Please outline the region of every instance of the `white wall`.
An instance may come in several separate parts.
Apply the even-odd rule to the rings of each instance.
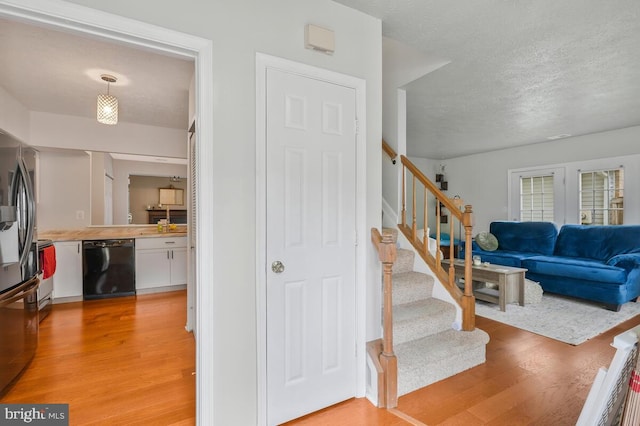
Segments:
[[[10,134],[22,141],[28,143],[29,139],[29,112],[26,107],[19,102],[12,96],[0,85],[0,130]]]
[[[429,177],[433,176],[440,164],[444,164],[449,185],[448,195],[452,197],[457,194],[468,204],[472,204],[474,213],[474,235],[478,232],[487,231],[491,221],[510,219],[508,211],[508,191],[509,169],[515,169],[558,165],[566,168],[567,187],[576,187],[577,169],[594,167],[605,159],[611,159],[614,164],[625,161],[625,223],[640,223],[640,201],[637,196],[640,192],[640,156],[640,126],[634,127],[570,138],[445,160],[435,160],[410,158]],[[577,203],[577,193],[566,194],[568,223],[570,218],[577,215],[577,209],[573,207],[575,214],[568,209]],[[624,157],[619,159],[613,157]]]
[[[90,161],[91,185],[90,193],[91,201],[90,224],[104,224],[105,212],[105,175],[107,171],[107,156],[109,160],[108,163],[111,164],[111,157],[108,153],[96,152],[89,153]]]
[[[114,126],[105,126],[90,118],[31,111],[30,116],[30,145],[37,147],[73,149],[83,149],[93,151],[149,155],[183,158],[187,158],[187,130],[183,130],[121,122]]]
[[[383,111],[382,132],[384,140],[400,155],[406,155],[406,92],[402,88],[409,83],[449,63],[448,59],[433,57],[427,57],[421,52],[409,46],[395,40],[383,37]],[[399,159],[394,166],[385,154],[383,155],[382,168],[382,197],[392,211],[390,215],[387,210],[385,220],[385,226],[391,226],[400,222],[394,220],[400,214],[400,172],[402,166]],[[391,218],[387,216],[395,216]]]
[[[203,277],[214,289],[214,331],[216,344],[212,358],[215,379],[213,400],[215,423],[251,425],[257,422],[257,366],[255,223],[255,114],[256,102],[255,53],[261,52],[363,78],[367,85],[367,200],[367,228],[380,225],[381,161],[381,24],[378,20],[328,0],[245,0],[231,1],[191,0],[172,2],[114,0],[109,2],[94,0],[74,0],[74,2],[213,40],[213,54],[214,115],[203,120],[213,120],[214,140],[201,143],[213,143],[214,156],[204,160],[212,166],[214,177],[214,216],[200,219],[213,222],[213,277]],[[304,49],[304,27],[308,22],[331,28],[336,33],[336,52],[331,56]],[[372,283],[380,280],[377,260],[373,248],[368,251],[367,281]],[[378,334],[380,324],[372,324],[369,332]]]
[[[40,151],[39,158],[38,180],[40,185],[39,200],[37,207],[37,217],[39,232],[57,229],[81,228],[90,225],[90,162],[89,155],[83,151]]]

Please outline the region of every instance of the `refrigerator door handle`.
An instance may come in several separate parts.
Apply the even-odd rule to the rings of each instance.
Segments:
[[[31,295],[35,293],[38,287],[39,287],[40,281],[38,277],[33,277],[33,278],[20,285],[14,289],[8,292],[4,293],[0,299],[0,307],[7,306],[19,300]]]
[[[19,198],[24,195],[26,199],[26,216],[25,220],[26,234],[22,242],[22,251],[20,255],[20,264],[24,266],[29,255],[34,234],[35,218],[35,203],[30,178],[23,160],[19,158],[12,185],[13,191],[13,205],[18,208]],[[24,194],[21,194],[22,190]]]

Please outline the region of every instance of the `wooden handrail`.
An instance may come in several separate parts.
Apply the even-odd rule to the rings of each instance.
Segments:
[[[378,384],[378,407],[395,408],[397,404],[397,359],[394,353],[393,346],[392,276],[392,268],[397,256],[396,240],[393,234],[387,233],[382,234],[376,229],[372,227],[371,234],[371,239],[378,253],[380,261],[383,265],[383,291],[384,295],[383,302],[383,338],[381,352],[378,356],[379,363],[383,371],[380,382]]]
[[[382,140],[382,150],[389,156],[392,161],[393,164],[396,164],[396,160],[397,154],[389,144],[383,139]]]
[[[401,222],[398,226],[420,255],[462,309],[462,329],[469,332],[475,328],[475,299],[472,292],[472,269],[471,264],[472,242],[472,205],[464,205],[464,212],[459,209],[460,201],[450,199],[405,156],[400,156],[403,168],[402,177],[402,201]],[[441,261],[441,217],[443,208],[451,214],[451,220],[447,220],[449,227],[449,258],[453,259],[455,250],[454,245],[454,221],[458,221],[464,229],[465,255],[464,291],[462,293],[455,282],[455,271],[453,262],[449,262],[448,270],[443,269]],[[436,248],[434,257],[429,250],[429,238],[427,234],[428,222],[428,205],[427,198],[430,194],[435,199],[435,234]],[[417,189],[418,183],[424,187],[423,218],[423,235],[419,236],[417,230]],[[411,195],[412,221],[409,227],[406,220],[406,180],[405,173],[411,173],[412,191]]]

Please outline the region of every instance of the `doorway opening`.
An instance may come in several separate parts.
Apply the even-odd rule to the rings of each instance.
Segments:
[[[195,153],[196,177],[192,185],[193,191],[198,200],[195,217],[213,217],[213,168],[204,163],[213,158],[213,79],[213,50],[212,41],[74,4],[65,4],[63,9],[55,3],[25,1],[19,5],[0,3],[0,17],[104,39],[142,48],[162,54],[183,56],[194,59],[196,65],[195,74],[195,120],[198,136],[195,143]],[[213,240],[204,236],[213,235],[213,224],[209,221],[200,221],[194,239],[196,243],[195,269],[189,293],[197,294],[194,309],[187,312],[188,321],[187,328],[192,327],[198,337],[196,344],[196,416],[198,424],[213,424],[213,409],[203,402],[213,399],[213,364],[212,360],[213,334],[213,310],[201,308],[213,305],[213,286],[202,286],[201,282],[209,282],[213,275]],[[208,118],[203,120],[198,117]]]

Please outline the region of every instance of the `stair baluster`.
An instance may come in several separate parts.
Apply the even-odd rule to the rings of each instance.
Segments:
[[[471,205],[466,205],[463,211],[417,168],[407,157],[402,155],[402,201],[401,222],[398,227],[437,276],[462,310],[462,330],[471,331],[475,329],[475,299],[472,293],[471,243],[472,239],[472,209]],[[465,264],[464,291],[461,291],[455,283],[455,271],[452,262],[447,270],[442,268],[441,239],[441,223],[446,217],[449,224],[449,253],[447,257],[451,259],[455,257],[454,241],[455,243],[454,221],[458,221],[464,229],[465,247]],[[435,256],[429,251],[428,224],[428,204],[427,196],[432,196],[435,201],[435,237],[436,245]],[[424,186],[423,215],[423,225],[424,231],[421,239],[417,233],[417,187],[418,183]],[[411,227],[407,226],[406,217],[406,173],[411,173],[411,197],[412,218]],[[441,213],[444,208],[451,214],[446,216]]]

